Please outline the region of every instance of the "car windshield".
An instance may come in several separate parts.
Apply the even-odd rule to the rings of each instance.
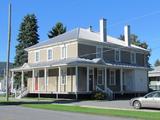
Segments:
[[[155,97],[160,97],[160,92],[154,92],[150,93],[144,96],[144,97],[148,98]]]

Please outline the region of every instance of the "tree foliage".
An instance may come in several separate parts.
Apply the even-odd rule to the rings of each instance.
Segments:
[[[137,35],[133,34],[131,34],[130,37],[131,43],[137,46],[147,49],[148,48],[148,44],[145,42],[141,42],[143,41],[139,40]],[[119,38],[119,39],[124,40],[124,35],[121,34]]]
[[[33,14],[27,14],[23,19],[22,24],[21,22],[19,32],[17,40],[18,41],[18,45],[16,47],[16,54],[14,62],[14,67],[18,67],[23,65],[23,64],[28,62],[28,54],[25,50],[25,48],[27,48],[38,43],[39,37],[38,32],[38,28],[36,16]],[[15,79],[19,81],[20,82],[19,80],[21,76],[20,77],[20,73],[17,73],[15,77]]]
[[[28,62],[28,55],[26,51],[24,49],[31,46],[36,44],[37,42],[38,44],[39,37],[38,32],[38,28],[36,16],[33,14],[29,14],[25,16],[22,23],[21,23],[19,32],[17,40],[18,41],[18,45],[16,47],[16,54],[15,58],[14,65],[15,66],[17,67],[22,65],[27,62]]]
[[[154,64],[155,68],[157,66],[160,66],[160,60],[158,59],[157,59]]]
[[[55,25],[55,27],[54,25],[50,31],[49,30],[48,36],[49,38],[53,38],[53,37],[57,36],[66,32],[66,27],[64,27],[64,26],[61,22],[57,22]]]

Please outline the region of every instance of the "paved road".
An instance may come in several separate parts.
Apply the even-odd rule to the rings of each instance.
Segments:
[[[0,106],[0,120],[134,120],[132,119],[122,118],[112,117],[108,117],[92,115],[76,113],[64,112],[53,111],[45,110],[35,109],[29,108],[25,108],[18,106]]]

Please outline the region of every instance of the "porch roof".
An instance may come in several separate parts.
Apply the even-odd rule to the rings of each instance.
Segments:
[[[62,66],[69,65],[87,65],[85,64],[90,65],[105,65],[105,63],[103,63],[96,59],[92,60],[80,58],[66,58],[68,59],[57,60],[44,62],[32,63],[25,63],[23,66],[11,69],[11,71],[15,71],[28,70],[35,68],[39,68],[50,67]]]
[[[100,66],[116,67],[121,68],[130,68],[134,69],[132,68],[148,69],[147,67],[137,66],[129,64],[115,63],[111,63],[107,62],[107,63],[102,59],[101,58],[97,58],[92,60],[81,58],[66,58],[68,59],[57,60],[44,62],[34,63],[25,63],[23,66],[11,69],[11,71],[15,71],[30,70],[34,68],[38,68],[53,67],[63,66],[68,65],[72,66],[81,65],[85,65]]]

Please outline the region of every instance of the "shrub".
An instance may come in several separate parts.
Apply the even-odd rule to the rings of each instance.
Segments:
[[[94,91],[92,95],[92,98],[96,100],[104,100],[106,98],[106,94],[100,91]]]

